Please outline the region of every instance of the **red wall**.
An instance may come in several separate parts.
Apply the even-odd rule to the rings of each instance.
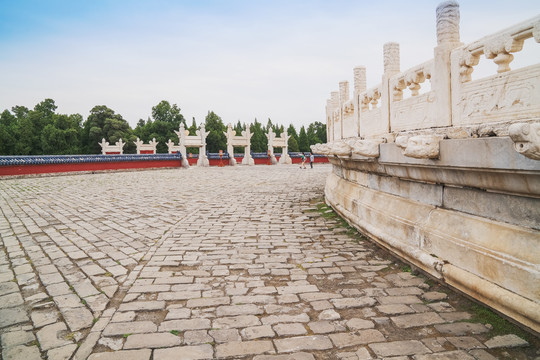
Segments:
[[[114,162],[81,163],[63,164],[24,165],[16,165],[0,166],[0,176],[11,175],[19,175],[36,174],[51,173],[66,172],[89,171],[111,170],[122,169],[152,168],[169,167],[181,167],[181,161],[175,160],[163,160],[161,161],[136,161]]]

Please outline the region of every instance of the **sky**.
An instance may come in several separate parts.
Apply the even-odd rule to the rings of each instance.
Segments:
[[[177,105],[190,125],[193,116],[199,125],[210,110],[219,115],[225,123],[252,122],[255,118],[264,123],[270,118],[275,123],[298,127],[317,121],[325,122],[325,105],[331,91],[337,91],[339,81],[349,80],[352,94],[353,66],[367,66],[367,88],[379,84],[383,69],[383,44],[391,41],[400,43],[401,69],[406,69],[431,59],[436,45],[435,10],[440,1],[290,0],[79,0],[0,0],[0,111],[19,105],[31,108],[48,97],[55,100],[59,113],[80,113],[85,119],[94,105],[105,105],[122,115],[134,128],[139,119],[151,117],[151,109],[163,99]],[[536,0],[465,0],[460,2],[461,24],[461,41],[466,44],[540,14],[540,3]],[[540,46],[529,39],[511,66],[538,62]]]

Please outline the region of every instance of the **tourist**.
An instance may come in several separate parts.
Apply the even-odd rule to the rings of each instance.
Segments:
[[[313,153],[310,152],[310,166],[312,170],[313,168],[314,157]]]
[[[300,168],[306,169],[305,164],[305,156],[303,152],[300,152],[301,160],[301,164]]]

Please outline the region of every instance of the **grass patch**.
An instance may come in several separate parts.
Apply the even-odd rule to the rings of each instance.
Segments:
[[[123,334],[123,338],[127,338],[131,335],[133,334],[131,333],[125,333],[127,334]]]
[[[490,309],[486,307],[469,300],[463,300],[467,302],[464,306],[465,310],[472,314],[472,318],[465,320],[466,322],[487,324],[491,325],[492,327],[489,333],[490,336],[496,336],[510,334],[514,334],[524,339],[530,343],[533,341],[532,335],[511,322],[502,317]]]
[[[176,336],[178,336],[180,333],[180,331],[176,330],[171,330],[170,333]]]

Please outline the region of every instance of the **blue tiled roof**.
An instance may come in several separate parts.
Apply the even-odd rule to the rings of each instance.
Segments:
[[[52,164],[88,163],[111,162],[140,161],[173,160],[181,160],[182,158],[181,154],[174,153],[176,154],[146,154],[102,155],[41,155],[35,156],[31,155],[27,156],[0,156],[0,166],[15,165],[29,165]]]

